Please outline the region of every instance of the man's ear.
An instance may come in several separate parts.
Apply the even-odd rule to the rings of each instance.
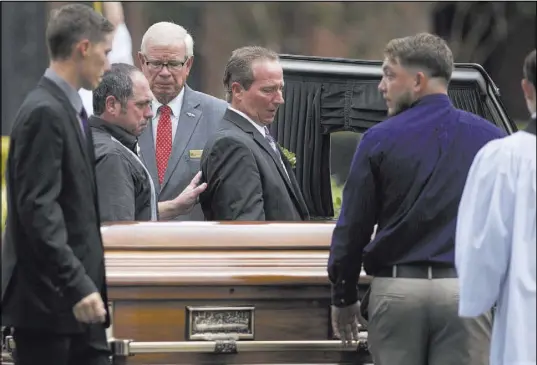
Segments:
[[[242,100],[244,88],[237,82],[233,82],[231,86],[231,92],[234,98],[235,98],[238,100]]]
[[[109,95],[109,96],[106,97],[105,102],[105,111],[112,115],[115,115],[116,109],[116,100],[114,96]]]
[[[87,39],[82,39],[75,45],[74,50],[76,52],[83,58],[84,58],[88,55],[91,44],[89,40]]]
[[[427,85],[427,79],[424,73],[422,72],[417,72],[415,77],[414,84],[414,90],[419,93],[420,92],[424,90]]]
[[[145,66],[145,59],[143,55],[140,51],[138,51],[137,56],[140,66],[140,67]]]
[[[526,79],[522,79],[521,84],[525,99],[528,100],[535,101],[536,99],[536,91],[534,85]]]

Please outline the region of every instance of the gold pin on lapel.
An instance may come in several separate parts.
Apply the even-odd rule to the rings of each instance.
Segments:
[[[204,150],[189,150],[189,155],[191,159],[197,159],[201,158],[203,151]]]

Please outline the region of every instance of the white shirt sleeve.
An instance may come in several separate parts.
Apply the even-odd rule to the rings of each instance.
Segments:
[[[132,65],[134,64],[132,54],[132,41],[131,36],[125,23],[122,23],[117,26],[114,36],[112,45],[112,49],[108,56],[110,63],[126,63]]]
[[[513,207],[514,188],[513,177],[510,171],[510,156],[502,151],[500,141],[493,141],[481,149],[476,156],[470,169],[459,207],[457,222],[455,250],[455,262],[458,273],[460,290],[459,315],[463,317],[475,317],[489,310],[498,299],[501,286],[506,274],[511,252],[511,229],[513,222]]]

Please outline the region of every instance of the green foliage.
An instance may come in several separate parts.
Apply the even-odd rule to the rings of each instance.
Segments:
[[[283,153],[289,162],[292,168],[294,168],[296,165],[296,155],[292,152],[281,146],[280,146]]]
[[[342,201],[343,185],[338,185],[333,177],[331,177],[331,186],[332,196],[334,211],[334,219],[336,219],[339,217],[341,209]]]

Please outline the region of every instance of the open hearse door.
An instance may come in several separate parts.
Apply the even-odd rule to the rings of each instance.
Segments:
[[[331,141],[330,134],[340,131],[351,131],[361,133],[388,117],[386,104],[377,88],[382,76],[382,61],[373,61],[281,55],[285,83],[284,94],[285,104],[280,107],[276,119],[271,128],[271,132],[282,146],[294,153],[296,157],[295,173],[311,216],[317,219],[330,219],[334,214],[332,199],[330,178],[332,173],[330,163]],[[516,126],[508,116],[500,99],[499,90],[489,76],[481,66],[476,64],[456,64],[448,92],[455,107],[477,114],[490,121],[507,132],[512,133],[516,131]]]
[[[334,216],[330,180],[330,133],[343,130],[362,132],[386,118],[386,105],[376,88],[382,76],[381,62],[281,55],[285,78],[284,103],[271,130],[281,145],[296,154],[297,160],[295,171],[310,211],[316,222],[293,223],[237,222],[188,222],[120,223],[103,226],[112,325],[108,332],[116,364],[371,364],[367,348],[367,329],[363,329],[360,340],[345,349],[333,336],[330,324],[330,289],[326,268]],[[455,106],[482,116],[509,133],[515,132],[515,126],[505,112],[495,85],[479,65],[458,64],[448,92]],[[360,297],[366,291],[370,278],[362,272],[359,282]],[[9,351],[17,348],[9,337],[4,343]]]

